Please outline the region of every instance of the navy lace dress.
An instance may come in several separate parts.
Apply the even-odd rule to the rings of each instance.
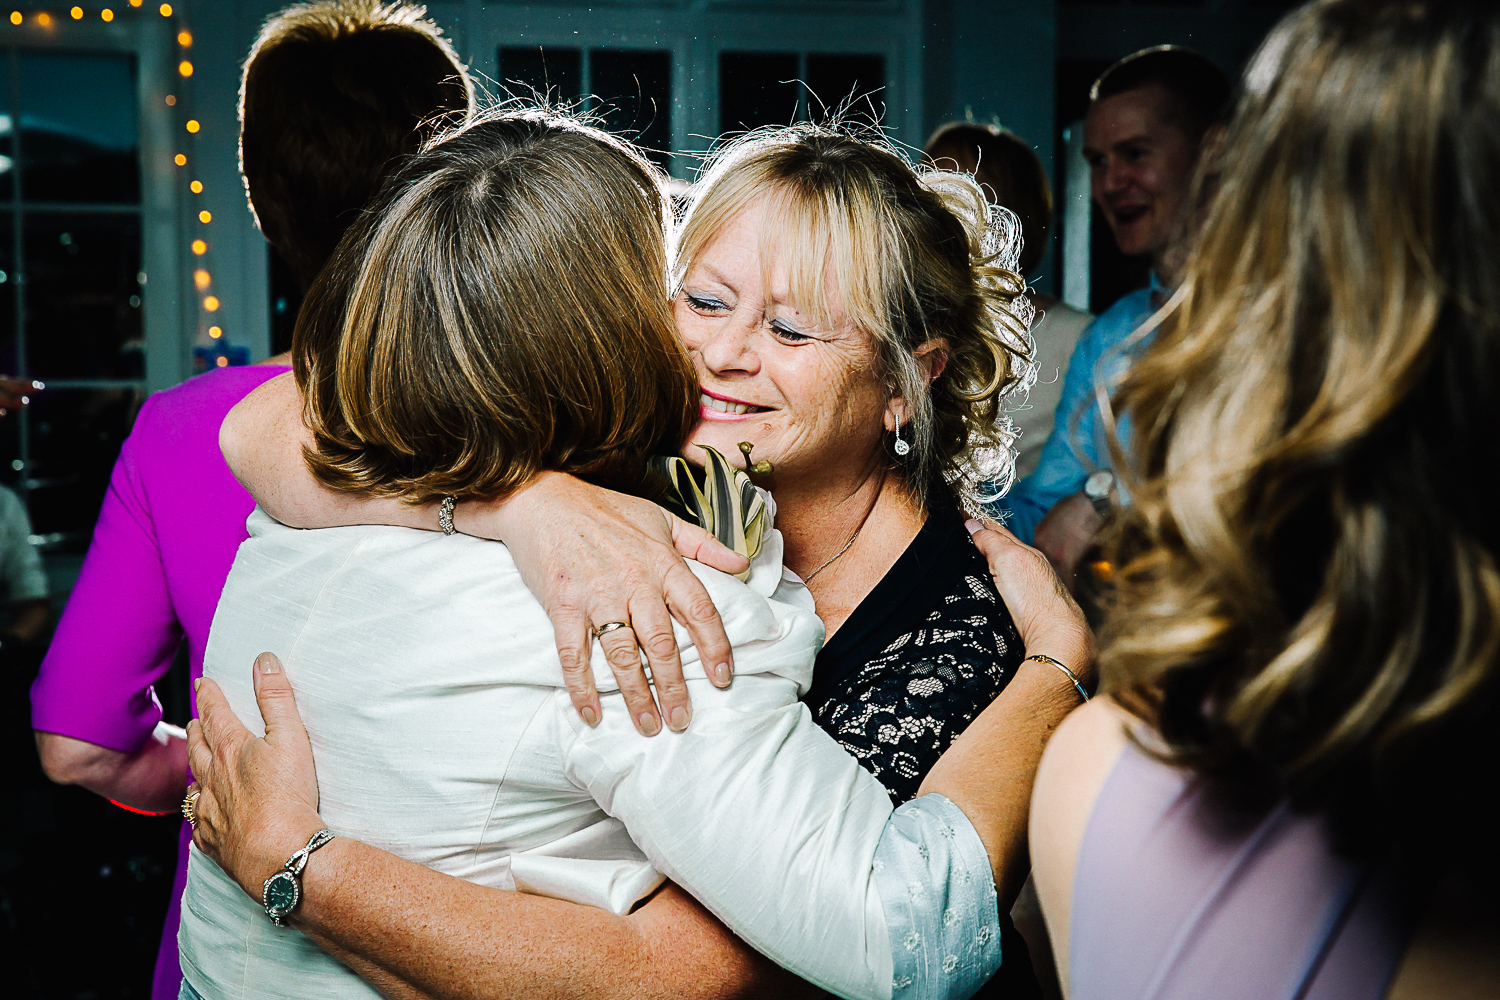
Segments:
[[[886,787],[896,805],[915,796],[922,779],[956,737],[995,699],[1014,675],[1025,653],[1017,628],[995,588],[986,563],[964,527],[965,516],[950,495],[936,498],[926,524],[896,563],[822,649],[816,664],[813,686],[804,699],[816,721]],[[1002,915],[1002,967],[979,996],[1004,999],[1041,997],[1024,941],[1006,915]]]

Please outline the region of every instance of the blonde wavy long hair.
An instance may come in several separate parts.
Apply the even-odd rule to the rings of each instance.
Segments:
[[[800,310],[831,326],[830,297],[836,289],[852,322],[875,340],[879,373],[908,404],[910,454],[903,460],[890,456],[925,502],[928,489],[944,481],[973,506],[1006,489],[1014,475],[1014,436],[1004,403],[1034,382],[1030,329],[1033,313],[1017,263],[1023,246],[1019,220],[1006,208],[990,204],[972,175],[913,166],[877,129],[837,122],[760,129],[727,142],[707,162],[680,230],[673,267],[674,287],[726,223],[757,198],[769,197],[772,211],[760,241],[763,266],[784,252],[793,296]],[[935,337],[947,339],[947,366],[929,385],[913,351]]]
[[[1496,696],[1500,630],[1496,441],[1500,434],[1500,6],[1464,0],[1316,0],[1285,18],[1245,72],[1243,99],[1227,138],[1220,184],[1187,270],[1181,305],[1115,398],[1135,427],[1134,505],[1113,544],[1123,568],[1100,662],[1105,688],[1160,729],[1175,758],[1239,791],[1253,788],[1327,814],[1350,850],[1405,849],[1410,857],[1432,857],[1430,837],[1472,823],[1464,839],[1484,844],[1496,832],[1487,782],[1500,758]]]

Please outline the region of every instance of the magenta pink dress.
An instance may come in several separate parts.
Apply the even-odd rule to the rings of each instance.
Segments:
[[[83,568],[32,690],[33,727],[129,753],[140,749],[162,717],[154,689],[165,678],[183,638],[188,642],[192,679],[199,678],[214,612],[255,502],[231,475],[218,447],[219,425],[232,407],[259,385],[289,369],[280,365],[218,369],[148,398],[121,450]],[[156,966],[152,1000],[177,1000],[181,981],[176,945],[180,903],[186,870],[189,827],[182,824],[177,875]]]

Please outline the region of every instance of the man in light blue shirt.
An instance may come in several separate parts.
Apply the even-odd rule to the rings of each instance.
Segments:
[[[1164,46],[1135,53],[1106,70],[1094,84],[1084,127],[1084,155],[1091,167],[1091,191],[1123,253],[1150,257],[1153,277],[1150,287],[1128,294],[1100,315],[1081,336],[1070,358],[1051,436],[1043,447],[1036,469],[997,504],[1007,526],[1023,541],[1042,549],[1070,584],[1080,557],[1091,545],[1118,494],[1111,469],[1113,463],[1097,402],[1098,389],[1112,393],[1150,338],[1131,336],[1166,300],[1182,263],[1183,232],[1189,219],[1193,180],[1202,151],[1218,141],[1231,88],[1225,75],[1204,57],[1183,48]]]

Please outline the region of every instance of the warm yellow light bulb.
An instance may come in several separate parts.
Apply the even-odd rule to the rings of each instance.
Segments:
[[[212,217],[210,211],[204,210],[199,212],[199,218],[201,223],[207,224],[211,222]]]
[[[183,30],[178,33],[177,40],[180,46],[187,47],[191,46],[193,41],[191,33],[187,30]]]
[[[10,22],[14,25],[20,25],[23,21],[23,15],[18,11],[13,11],[10,15]]]
[[[70,14],[74,20],[82,20],[84,13],[81,7],[75,6],[70,9]]]
[[[205,269],[199,268],[193,274],[195,285],[200,291],[206,290],[211,282],[211,277],[209,272]]]
[[[143,0],[129,0],[130,6],[138,8],[142,5]]]
[[[221,327],[216,325],[210,327],[208,331],[209,336],[213,339],[218,339],[222,336],[223,332]]]
[[[179,64],[178,71],[183,78],[192,77],[194,70],[193,64],[190,61],[184,60]]]
[[[217,367],[228,367],[229,362],[227,357],[222,355],[217,358],[215,363]]]
[[[51,15],[45,12],[42,12],[37,15],[37,23],[44,28],[51,26]]]
[[[104,22],[111,22],[114,18],[114,12],[110,9],[106,8],[101,11],[101,17]]]
[[[175,95],[168,94],[165,98],[166,105],[170,107],[175,106],[177,102]]]
[[[201,181],[197,180],[193,180],[190,184],[190,190],[195,194],[200,194],[203,190],[203,185]]]
[[[166,3],[160,5],[159,11],[162,17],[170,17],[173,12],[171,5]]]
[[[203,303],[204,309],[209,312],[214,312],[218,310],[220,305],[220,300],[216,297],[211,295],[204,298]]]
[[[192,252],[196,255],[201,255],[205,254],[208,248],[206,241],[199,239],[193,241],[191,245]]]
[[[195,134],[200,131],[201,125],[196,119],[191,119],[186,122],[185,128],[188,132]]]
[[[179,166],[185,166],[187,162],[187,157],[183,154],[179,153],[174,156],[174,163]]]

